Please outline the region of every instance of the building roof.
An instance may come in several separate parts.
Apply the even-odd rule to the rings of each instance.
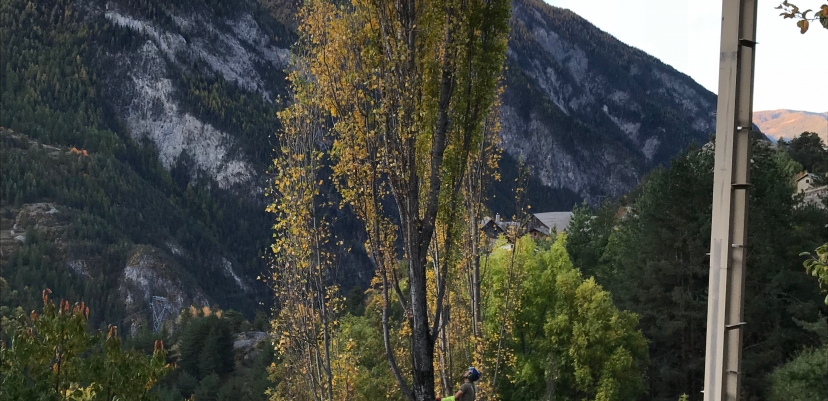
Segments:
[[[508,222],[501,221],[498,223],[496,219],[493,219],[489,217],[484,217],[481,221],[479,227],[482,229],[488,226],[490,226],[496,229],[501,231],[505,230],[506,226]]]
[[[572,218],[573,214],[572,212],[548,212],[544,213],[537,213],[532,215],[537,219],[550,230],[554,227],[556,231],[560,232],[567,229]]]
[[[513,227],[516,228],[520,228],[521,224],[520,222],[514,221],[501,221],[500,226],[502,229],[506,230]]]
[[[795,180],[795,182],[798,182],[803,179],[807,177],[815,178],[817,177],[816,175],[812,173],[808,173],[807,170],[796,175]]]

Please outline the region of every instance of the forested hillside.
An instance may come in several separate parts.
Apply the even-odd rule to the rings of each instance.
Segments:
[[[52,287],[62,296],[82,298],[96,306],[95,322],[111,322],[136,312],[142,321],[149,320],[148,302],[151,296],[165,296],[178,308],[194,301],[223,304],[253,314],[255,295],[263,290],[252,280],[265,266],[261,257],[268,241],[267,217],[260,203],[216,185],[215,181],[190,168],[186,157],[177,158],[177,165],[165,165],[155,143],[128,131],[107,91],[123,84],[107,83],[103,61],[113,52],[132,48],[142,41],[133,31],[112,25],[101,15],[96,18],[80,5],[67,1],[43,2],[3,1],[3,99],[2,132],[2,214],[4,234],[14,232],[3,248],[3,275],[19,293],[12,305],[31,306],[42,287]],[[240,125],[254,123],[256,136],[266,144],[275,124],[261,124],[243,98],[222,92],[222,113]],[[32,205],[47,202],[60,229],[51,229],[32,214]],[[192,88],[211,87],[206,81],[191,81]],[[215,94],[223,85],[216,82],[210,90]],[[133,299],[124,291],[135,284]],[[247,114],[243,122],[237,114],[242,107]],[[201,92],[195,88],[190,97],[197,98]]]
[[[479,398],[521,401],[535,399],[676,400],[684,393],[699,400],[703,371],[715,96],[676,70],[599,30],[579,16],[536,0],[445,1],[459,8],[432,7],[419,16],[377,12],[406,2],[352,2],[349,9],[323,1],[309,3],[326,12],[298,14],[301,2],[290,0],[1,0],[0,11],[2,113],[0,119],[0,311],[6,377],[22,395],[30,382],[55,397],[92,392],[112,377],[139,378],[148,396],[165,400],[410,399],[452,394],[458,377],[472,364],[483,370]],[[789,394],[812,394],[828,368],[812,363],[828,345],[827,310],[817,280],[803,272],[804,255],[828,241],[828,206],[801,204],[792,180],[805,168],[826,181],[828,154],[816,134],[804,134],[775,148],[758,139],[754,145],[743,382],[747,396],[781,401]],[[520,237],[515,224],[498,238],[486,237],[476,222],[496,214],[526,222],[530,212],[568,210],[578,204],[569,232]],[[434,29],[419,32],[417,46],[380,42],[402,38],[372,28],[421,30],[419,23]],[[73,339],[66,377],[53,361],[64,361],[62,339]],[[334,57],[341,67],[323,71],[312,50]],[[131,372],[127,360],[141,365]]]
[[[577,210],[570,229],[570,240],[567,246],[575,264],[607,289],[621,308],[638,313],[642,330],[649,341],[651,363],[648,376],[650,400],[670,400],[683,392],[690,393],[703,386],[707,308],[711,206],[713,174],[713,146],[709,144],[701,148],[691,148],[674,159],[670,167],[653,171],[637,190],[621,200],[607,203],[595,212],[583,207]],[[813,250],[828,240],[828,207],[798,204],[800,198],[793,196],[793,176],[803,168],[797,154],[774,148],[766,141],[755,141],[753,147],[748,237],[750,250],[747,263],[743,365],[745,394],[767,400],[769,389],[768,374],[799,352],[826,344],[828,340],[821,328],[827,322],[828,313],[816,279],[804,274],[801,252]],[[826,373],[813,366],[815,376]],[[828,151],[821,156],[828,160]]]
[[[67,171],[39,165],[41,158],[24,149],[4,151],[3,160],[16,173],[3,176],[4,225],[12,227],[23,205],[45,202],[80,210],[100,220],[130,243],[149,247],[194,277],[206,300],[251,312],[256,294],[264,290],[253,282],[266,265],[262,257],[268,243],[270,219],[264,212],[264,190],[279,124],[275,113],[283,107],[288,90],[284,71],[289,62],[288,49],[295,40],[297,3],[244,1],[235,5],[203,0],[170,3],[160,0],[128,1],[10,0],[2,3],[3,37],[3,127],[40,144],[82,150],[118,176],[125,189],[119,192],[110,183],[102,184],[97,195],[43,190],[46,183],[79,179]],[[501,180],[494,183],[488,200],[490,208],[507,216],[516,212],[513,195],[520,172],[519,158],[532,172],[527,182],[529,202],[538,210],[568,209],[585,198],[594,202],[599,196],[618,195],[633,187],[647,169],[664,161],[692,140],[705,140],[708,134],[712,96],[674,70],[600,32],[576,15],[535,2],[515,2],[503,110]],[[333,229],[342,242],[344,285],[365,284],[371,274],[352,214],[333,208]],[[62,250],[49,261],[62,266],[74,259]],[[123,271],[130,250],[125,250],[110,269]],[[38,288],[45,282],[33,276],[17,283]],[[143,298],[172,295],[145,288]],[[71,176],[38,176],[41,171],[60,171]],[[685,106],[667,106],[678,96]],[[88,242],[104,244],[113,241],[102,237]],[[90,175],[103,183],[111,177]],[[114,288],[112,281],[98,298]],[[662,78],[651,84],[651,74]],[[334,197],[330,187],[322,191]],[[620,64],[605,61],[628,60]]]

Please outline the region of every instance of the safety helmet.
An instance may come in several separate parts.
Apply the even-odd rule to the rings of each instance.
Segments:
[[[475,367],[469,367],[468,370],[468,379],[473,382],[478,380],[480,378],[481,374]]]

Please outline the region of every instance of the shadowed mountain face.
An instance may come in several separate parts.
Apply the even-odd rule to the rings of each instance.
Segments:
[[[534,184],[544,196],[532,196],[531,202],[545,208],[568,208],[580,198],[594,202],[604,196],[618,196],[633,188],[650,168],[666,162],[692,141],[704,143],[713,132],[715,96],[686,76],[641,51],[621,43],[572,12],[547,5],[539,0],[521,0],[513,2],[512,35],[509,46],[504,100],[502,141],[507,154],[506,165],[522,158],[532,170]],[[208,175],[221,187],[261,185],[257,178],[268,158],[260,154],[268,131],[233,127],[220,121],[224,111],[192,86],[202,79],[224,87],[228,95],[244,96],[261,109],[277,109],[276,96],[288,93],[282,72],[288,66],[293,25],[256,13],[255,3],[224,14],[210,8],[162,7],[161,17],[147,18],[133,8],[110,3],[98,10],[108,22],[138,35],[132,47],[111,53],[105,69],[112,97],[131,137],[149,139],[157,146],[162,162],[169,168],[186,156],[195,174]],[[261,3],[275,11],[293,10],[292,3],[284,4]],[[275,130],[277,125],[263,118],[266,129]],[[242,111],[235,119],[246,118]]]
[[[85,244],[111,243],[113,269],[124,272],[137,249],[186,273],[193,287],[186,296],[250,311],[264,289],[252,280],[264,271],[272,217],[264,213],[265,191],[279,124],[276,115],[288,93],[284,70],[290,66],[289,48],[296,40],[293,0],[242,0],[237,2],[140,0],[45,0],[37,2],[7,0],[2,6],[2,28],[3,108],[0,124],[36,145],[3,153],[5,165],[16,167],[15,174],[2,174],[3,211],[9,222],[29,205],[52,201],[56,210],[82,211]],[[713,132],[716,97],[686,76],[641,51],[625,45],[570,11],[554,8],[538,0],[516,0],[513,7],[502,113],[502,180],[493,185],[490,207],[505,216],[513,213],[513,187],[520,159],[531,168],[528,197],[534,211],[567,210],[584,199],[596,204],[604,196],[618,196],[633,188],[650,169],[664,163],[692,142],[705,143]],[[340,253],[344,288],[368,281],[372,273],[362,250],[361,226],[346,210],[330,210],[334,233],[343,241]],[[77,273],[85,258],[57,248],[50,260],[76,282],[66,288],[83,288],[89,275]],[[43,164],[49,158],[31,150],[43,145],[67,152],[74,146],[88,152],[89,159],[61,161],[60,170]],[[90,296],[78,290],[79,296],[107,299],[118,284],[104,280]],[[43,185],[50,171],[64,182],[87,182],[56,191]],[[22,277],[20,285],[40,286],[44,279]],[[92,175],[83,170],[91,160],[102,173]],[[21,261],[14,271],[32,271],[26,259]],[[148,285],[136,299],[156,296]],[[87,194],[91,180],[104,189]],[[323,189],[324,195],[336,199],[331,189]]]
[[[590,201],[596,201],[599,196],[619,196],[632,188],[650,168],[666,162],[691,142],[704,143],[714,133],[716,97],[688,77],[645,53],[622,43],[570,11],[549,6],[539,0],[518,0],[513,2],[512,35],[509,46],[507,75],[503,114],[503,143],[507,154],[526,159],[535,177],[552,188],[569,190]]]
[[[804,132],[812,132],[817,133],[822,140],[828,143],[828,112],[822,113],[815,113],[802,111],[788,110],[771,110],[754,112],[753,117],[754,123],[759,126],[760,130],[769,137],[778,140],[782,138],[789,140],[799,135]]]

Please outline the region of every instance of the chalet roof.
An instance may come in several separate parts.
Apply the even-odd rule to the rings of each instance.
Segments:
[[[795,182],[798,182],[803,179],[807,177],[815,178],[817,177],[816,175],[812,173],[808,173],[807,171],[804,171],[796,175],[795,180]]]
[[[571,212],[548,212],[544,213],[537,213],[532,215],[550,230],[554,227],[556,231],[560,232],[567,229],[574,213]]]
[[[481,220],[479,228],[483,229],[490,228],[497,232],[506,232],[511,229],[520,230],[521,228],[521,223],[516,221],[509,221],[501,220],[493,219],[489,217],[485,217]]]
[[[481,220],[479,228],[480,227],[482,229],[488,226],[490,226],[494,229],[499,231],[503,231],[504,230],[503,223],[505,223],[501,221],[500,225],[493,219],[489,217],[485,217]]]
[[[520,222],[512,221],[501,221],[500,226],[504,231],[511,227],[518,228],[520,228],[521,224]]]
[[[493,220],[489,217],[484,217],[481,221],[479,225],[480,228],[484,227],[492,221]]]

